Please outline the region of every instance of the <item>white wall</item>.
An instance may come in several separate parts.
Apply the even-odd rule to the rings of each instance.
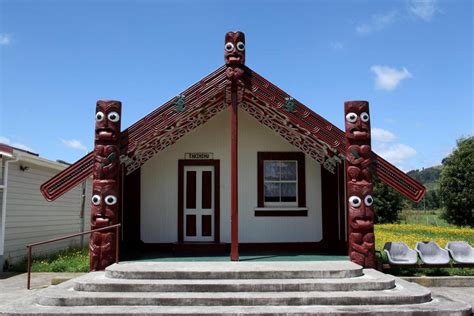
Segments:
[[[18,261],[26,256],[26,244],[45,240],[81,231],[81,203],[82,189],[80,184],[53,202],[46,201],[40,192],[40,185],[59,172],[58,170],[42,167],[27,163],[17,162],[9,164],[9,171],[5,229],[5,248],[4,259],[11,263]],[[33,248],[33,254],[54,251],[79,244],[81,238],[76,238]],[[85,230],[89,230],[90,202],[92,182],[89,178],[87,184],[85,202]],[[28,166],[28,170],[22,172],[19,168],[20,164]],[[85,242],[89,239],[86,235]]]
[[[220,160],[220,164],[221,242],[230,242],[230,113],[227,109],[171,146],[148,161],[141,167],[141,238],[144,243],[170,243],[177,242],[177,215],[178,159],[184,159],[186,152],[212,152],[215,159]],[[254,217],[254,209],[257,205],[257,151],[299,151],[268,128],[261,125],[246,113],[239,110],[239,154],[238,158],[239,178],[239,242],[314,242],[322,240],[321,186],[320,164],[305,155],[306,173],[306,195],[308,211],[308,217]]]

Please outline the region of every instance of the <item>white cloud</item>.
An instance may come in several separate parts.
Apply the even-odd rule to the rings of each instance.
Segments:
[[[403,144],[397,144],[389,145],[385,143],[377,143],[374,147],[375,152],[390,162],[397,165],[401,165],[405,163],[407,159],[408,159],[416,155],[417,153],[415,149],[407,145]]]
[[[436,2],[435,0],[411,0],[408,4],[408,12],[414,16],[423,20],[427,22],[429,22],[439,10],[437,7]]]
[[[391,132],[390,131],[379,128],[372,128],[371,130],[371,134],[372,138],[376,141],[383,142],[391,142],[395,140],[396,138],[396,136]]]
[[[344,48],[344,46],[342,42],[338,41],[334,41],[330,43],[331,48],[335,50],[343,50]]]
[[[371,26],[367,24],[361,24],[356,27],[356,32],[359,34],[367,34],[371,32],[372,30]]]
[[[356,26],[356,33],[363,35],[368,34],[374,31],[379,31],[392,24],[396,21],[397,15],[398,15],[396,10],[383,14],[376,14],[372,16],[370,22],[366,23],[362,23]]]
[[[0,45],[6,45],[10,44],[11,40],[11,36],[7,34],[0,34]]]
[[[82,144],[79,140],[71,139],[73,140],[67,140],[61,139],[61,141],[65,146],[73,149],[82,150],[86,152],[88,151],[86,146]]]
[[[391,91],[397,87],[401,80],[407,79],[413,77],[411,73],[404,67],[398,71],[396,68],[392,68],[388,66],[374,65],[369,69],[376,74],[375,83],[375,87],[382,90]]]
[[[0,136],[0,143],[2,143],[16,148],[32,152],[35,152],[32,148],[28,146],[21,143],[16,142],[12,142],[9,138],[2,136]]]

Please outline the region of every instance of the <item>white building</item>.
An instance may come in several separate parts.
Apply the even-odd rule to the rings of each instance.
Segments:
[[[68,166],[66,163],[48,160],[41,157],[37,154],[15,148],[4,144],[0,144],[0,270],[7,265],[19,262],[26,256],[27,244],[45,240],[89,229],[89,215],[90,209],[88,203],[84,204],[84,196],[89,201],[92,186],[89,180],[71,190],[53,203],[45,201],[39,190],[41,184]],[[86,245],[88,238],[86,235],[83,240],[76,238],[41,246],[34,248],[34,254],[56,251],[71,246],[79,245],[82,241]]]

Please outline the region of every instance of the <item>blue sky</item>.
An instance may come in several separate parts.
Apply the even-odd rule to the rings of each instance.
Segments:
[[[30,149],[47,158],[73,162],[93,148],[94,113],[96,99],[117,99],[123,102],[123,129],[223,64],[224,33],[233,29],[246,32],[247,65],[338,126],[343,129],[343,103],[347,100],[369,100],[371,108],[374,150],[404,170],[435,165],[451,151],[458,137],[473,135],[473,7],[471,1],[412,0],[388,1],[166,1],[68,1],[50,0],[22,1],[0,0],[0,142]]]

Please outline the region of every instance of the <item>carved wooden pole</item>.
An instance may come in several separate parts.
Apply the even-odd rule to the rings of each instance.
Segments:
[[[347,187],[349,250],[350,260],[366,268],[375,268],[375,263],[374,216],[373,205],[373,193],[372,174],[371,135],[369,109],[369,104],[365,101],[349,101],[345,103],[345,120],[346,154]]]
[[[232,261],[239,261],[238,240],[238,121],[237,96],[238,84],[242,79],[244,72],[242,66],[245,62],[245,35],[241,32],[228,32],[225,37],[224,56],[227,67],[226,72],[226,76],[229,80],[231,96],[231,146],[230,150],[231,162],[231,181],[230,185],[231,191],[231,252],[230,257]]]
[[[119,208],[120,194],[119,187],[120,167],[119,158],[121,102],[112,100],[108,101],[98,100],[96,108],[95,142],[94,153],[93,190],[91,209],[91,228],[94,229],[116,224],[119,222]],[[90,271],[96,271],[103,270],[109,265],[115,262],[116,240],[116,233],[114,229],[109,231],[92,233],[89,246],[90,252]]]

